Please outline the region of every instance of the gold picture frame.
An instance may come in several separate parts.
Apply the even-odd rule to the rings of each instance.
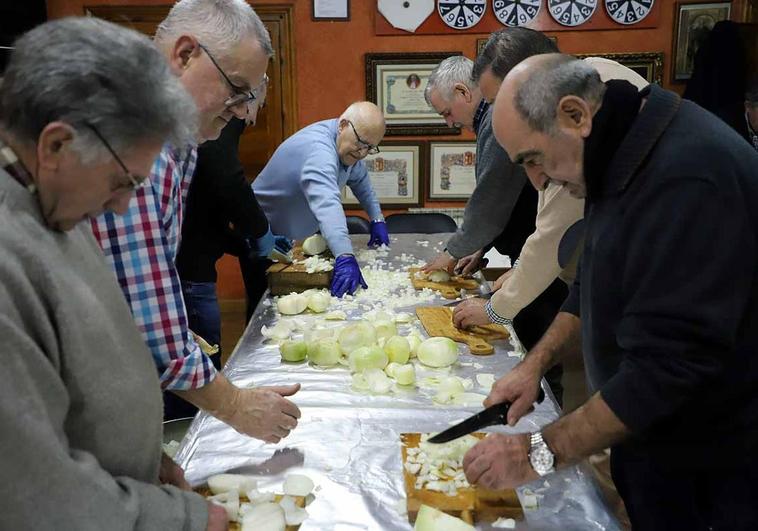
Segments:
[[[677,4],[676,28],[674,33],[675,37],[673,49],[672,74],[672,80],[676,82],[682,82],[690,79],[694,65],[694,59],[699,47],[717,22],[729,19],[731,12],[731,2],[684,4]]]
[[[576,58],[584,59],[588,57],[601,57],[615,61],[624,66],[632,70],[644,78],[650,83],[655,83],[659,85],[663,84],[664,52],[644,52],[622,53],[603,53],[581,54],[575,54]]]

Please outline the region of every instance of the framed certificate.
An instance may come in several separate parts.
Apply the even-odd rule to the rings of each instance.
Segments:
[[[420,206],[422,201],[422,184],[425,165],[425,143],[419,142],[403,141],[405,142],[383,142],[380,146],[380,152],[376,154],[367,156],[364,160],[374,191],[382,207],[392,208],[399,207]],[[342,192],[342,203],[347,207],[359,206],[359,202],[347,185]]]
[[[430,142],[429,200],[468,200],[476,185],[475,173],[476,155],[476,142],[449,141],[447,142]]]
[[[383,111],[387,126],[386,135],[441,135],[460,134],[460,129],[447,127],[444,120],[425,100],[424,93],[430,74],[441,61],[453,55],[462,55],[462,52],[441,52],[437,53],[397,53],[365,54],[367,99],[378,105]]]
[[[312,14],[311,19],[314,21],[350,21],[350,0],[312,0]]]

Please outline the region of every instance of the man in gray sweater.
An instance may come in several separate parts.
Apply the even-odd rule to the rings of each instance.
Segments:
[[[536,209],[536,192],[527,185],[526,175],[520,167],[512,163],[493,135],[489,105],[483,98],[478,86],[470,80],[474,62],[463,56],[452,56],[442,61],[431,74],[425,92],[427,101],[445,120],[448,125],[467,129],[476,133],[477,150],[475,171],[476,187],[465,207],[463,226],[447,241],[446,250],[426,265],[423,270],[444,269],[452,273],[455,268],[466,274],[476,270],[484,251],[495,243],[499,251],[516,259],[525,239],[533,232]]]
[[[71,18],[42,25],[18,40],[0,91],[0,358],[2,381],[0,388],[0,467],[0,528],[11,530],[226,530],[226,513],[195,494],[161,482],[187,487],[180,469],[161,453],[162,407],[159,384],[152,358],[93,236],[87,218],[104,211],[123,213],[165,141],[188,142],[195,134],[196,108],[148,38],[98,19]]]

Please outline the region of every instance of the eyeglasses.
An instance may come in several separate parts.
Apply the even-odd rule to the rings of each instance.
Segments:
[[[138,178],[131,172],[128,169],[124,163],[107,141],[95,126],[89,123],[83,124],[90,129],[96,135],[113,157],[124,172],[130,182],[129,188],[133,191],[135,191],[146,186],[150,181],[146,178],[142,177]]]
[[[241,87],[233,83],[216,61],[207,48],[201,44],[197,45],[206,53],[213,64],[234,93],[234,95],[227,99],[223,104],[228,108],[235,107],[243,104],[247,105],[256,100],[257,97],[255,93],[257,91],[263,86],[267,85],[269,80],[268,76],[265,73],[263,80],[255,89],[248,91]]]
[[[376,154],[380,152],[379,147],[371,144],[363,140],[358,134],[352,122],[350,120],[346,121],[349,123],[357,139],[359,147],[358,151],[365,151],[369,154]]]

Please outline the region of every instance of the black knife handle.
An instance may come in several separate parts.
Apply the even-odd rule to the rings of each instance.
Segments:
[[[512,404],[511,402],[504,402],[497,405],[497,412],[495,417],[490,425],[496,425],[501,424],[508,425],[507,418],[508,412]],[[536,403],[540,403],[544,401],[545,397],[545,394],[541,387],[540,387]]]

